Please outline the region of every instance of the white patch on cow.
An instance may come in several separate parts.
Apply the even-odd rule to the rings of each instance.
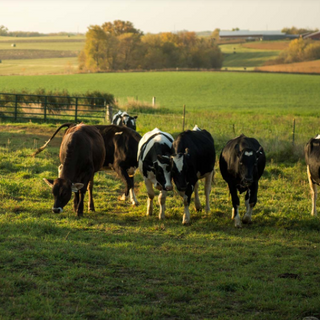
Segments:
[[[170,172],[167,171],[167,164],[162,164],[161,162],[157,160],[158,165],[162,168],[164,174],[165,180],[165,188],[170,188],[168,189],[172,188],[171,180],[170,176]],[[170,159],[168,158],[170,157],[165,156],[162,157]]]
[[[319,134],[314,138],[316,139],[320,139],[320,134]]]
[[[144,158],[148,153],[155,143],[166,144],[170,149],[172,145],[172,144],[173,138],[170,134],[166,133],[163,134],[167,134],[165,135],[167,136],[162,135],[161,134],[157,135],[151,140],[148,143],[144,151],[144,157],[140,160],[144,160]],[[138,147],[138,151],[137,158],[139,160],[141,149],[142,147],[148,140],[151,136],[157,133],[162,133],[158,128],[155,128],[155,129],[151,131],[146,133],[142,138],[139,143]],[[171,142],[166,136],[170,137],[172,140]]]
[[[135,125],[135,121],[133,119],[130,120],[132,125],[133,127]]]
[[[130,200],[132,204],[133,205],[138,206],[139,204],[139,203],[136,197],[133,189],[132,188],[129,190]]]
[[[123,132],[116,132],[115,135],[119,135],[123,134]]]
[[[61,174],[63,167],[62,163],[58,168],[58,178],[61,178]]]
[[[57,213],[62,213],[63,211],[63,209],[61,207],[55,208],[53,206],[52,211],[53,211]],[[56,212],[56,210],[59,210],[59,212]]]
[[[191,130],[196,131],[202,131],[196,124],[195,127]]]
[[[313,183],[310,171],[309,165],[307,165],[307,172],[309,183],[311,194],[312,205],[311,214],[313,216],[317,216],[316,202],[317,198],[317,185]]]
[[[245,156],[252,156],[253,154],[253,153],[251,150],[250,152],[246,151],[244,153]]]
[[[181,173],[183,169],[183,162],[184,156],[180,156],[180,157],[177,155],[172,157],[173,161],[174,162],[177,169],[179,173]]]

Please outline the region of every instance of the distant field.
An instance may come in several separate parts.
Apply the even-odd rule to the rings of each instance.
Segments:
[[[274,65],[268,66],[256,67],[255,70],[260,71],[273,72],[277,72],[298,73],[320,73],[320,60],[314,60],[316,61],[311,61],[296,63],[288,64]]]
[[[235,69],[236,68],[246,68],[249,70],[255,67],[263,65],[264,62],[271,59],[275,59],[279,54],[281,49],[270,49],[273,45],[274,42],[265,42],[264,44],[265,48],[257,46],[261,43],[257,43],[228,44],[218,46],[224,54],[223,68]],[[248,47],[249,45],[253,45],[253,47]]]
[[[112,93],[118,99],[126,100],[128,97],[151,103],[152,97],[155,96],[159,105],[168,108],[173,111],[182,109],[184,103],[189,111],[209,110],[221,112],[244,113],[250,113],[291,114],[318,115],[320,96],[320,77],[309,75],[266,74],[221,72],[141,72],[137,73],[117,73],[38,76],[28,77],[18,76],[14,77],[6,76],[0,77],[0,91],[19,90],[26,88],[30,90],[34,90],[40,87],[48,89],[66,89],[71,93],[99,90]]]
[[[266,50],[281,51],[286,49],[287,48],[288,48],[290,41],[271,41],[269,42],[251,42],[243,44],[243,47],[251,49]]]
[[[29,74],[37,75],[60,74],[71,73],[75,73],[78,69],[78,59],[75,57],[69,57],[65,58],[39,59],[34,59],[18,60],[20,59],[12,60],[4,60],[0,65],[0,75],[4,76],[7,75],[31,75]]]

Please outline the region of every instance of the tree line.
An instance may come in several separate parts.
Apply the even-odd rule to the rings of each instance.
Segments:
[[[167,32],[158,34],[148,34],[144,35],[143,32],[135,28],[131,22],[125,21],[117,20],[113,22],[106,22],[102,26],[96,25],[89,27],[86,36],[85,46],[79,55],[79,69],[83,71],[98,71],[119,70],[142,69],[189,68],[221,68],[223,60],[223,56],[213,37],[198,37],[195,32],[189,32],[185,31],[176,33]]]

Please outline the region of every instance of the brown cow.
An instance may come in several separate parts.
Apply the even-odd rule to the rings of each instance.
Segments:
[[[105,158],[105,150],[104,141],[99,131],[94,127],[81,124],[67,129],[62,141],[59,155],[62,166],[62,170],[58,178],[54,180],[43,179],[52,189],[54,200],[54,204],[52,210],[55,213],[61,213],[64,206],[70,201],[72,192],[75,192],[74,203],[74,210],[78,216],[83,216],[83,202],[85,193],[88,187],[89,198],[88,207],[88,211],[95,211],[92,195],[93,180],[94,174],[103,166]],[[64,125],[57,130],[55,134],[64,126]]]

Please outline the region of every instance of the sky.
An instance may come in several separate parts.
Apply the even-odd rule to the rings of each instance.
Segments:
[[[73,33],[85,33],[90,25],[101,25],[105,22],[112,22],[116,20],[131,21],[136,28],[146,33],[172,32],[184,30],[193,31],[212,31],[217,28],[224,30],[230,30],[235,27],[244,30],[258,31],[269,30],[280,30],[286,27],[292,27],[313,29],[320,28],[320,0],[170,0],[63,0],[0,0],[0,24],[6,27],[10,31],[34,31],[42,33],[68,32]]]

